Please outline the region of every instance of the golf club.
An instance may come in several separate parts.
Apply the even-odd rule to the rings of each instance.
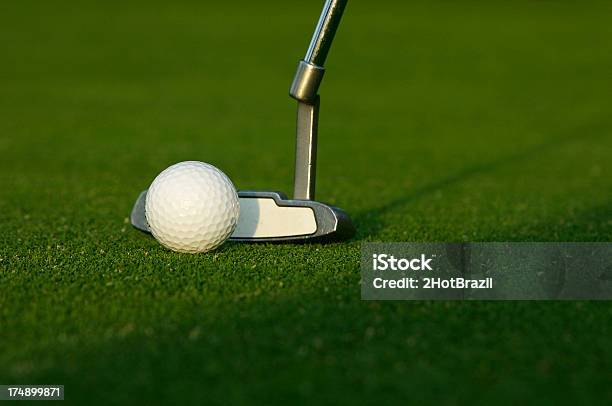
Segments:
[[[325,71],[323,66],[341,19],[347,0],[327,0],[305,57],[299,64],[290,91],[290,96],[298,101],[297,115],[296,148],[293,200],[281,193],[269,191],[238,191],[240,206],[240,215],[237,227],[229,239],[235,241],[258,242],[284,241],[289,242],[309,242],[338,241],[350,238],[354,233],[354,228],[349,216],[341,209],[315,201],[316,162],[317,148],[318,120],[320,101],[318,90]],[[145,215],[145,206],[147,190],[139,195],[131,214],[131,224],[141,231],[150,232]]]

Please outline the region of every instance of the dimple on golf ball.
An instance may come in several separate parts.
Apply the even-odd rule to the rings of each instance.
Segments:
[[[240,213],[239,199],[233,184],[223,172],[209,164],[197,161],[188,161],[175,164],[166,169],[156,177],[149,188],[146,196],[145,213],[151,233],[165,247],[175,251],[189,253],[199,253],[213,250],[226,241],[235,229]]]

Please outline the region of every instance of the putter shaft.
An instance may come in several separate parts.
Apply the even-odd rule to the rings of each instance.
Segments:
[[[325,71],[323,66],[332,43],[348,0],[327,0],[325,4],[304,60],[300,60],[289,94],[298,101],[297,119],[295,169],[294,180],[294,199],[305,200],[314,200],[315,194],[318,119],[320,102],[318,90]]]
[[[325,4],[304,60],[309,63],[319,66],[323,66],[337,30],[348,0],[327,0]]]

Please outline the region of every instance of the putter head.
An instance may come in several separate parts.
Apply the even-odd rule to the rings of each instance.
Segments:
[[[354,235],[355,229],[348,215],[341,209],[318,202],[307,200],[293,200],[278,192],[258,191],[239,191],[240,209],[240,216],[236,229],[230,237],[230,241],[257,242],[321,242],[342,241],[350,238]],[[130,218],[132,226],[144,232],[150,233],[145,213],[145,207],[147,191],[143,191],[135,202]]]

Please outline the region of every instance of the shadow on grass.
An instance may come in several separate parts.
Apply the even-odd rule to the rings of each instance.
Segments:
[[[587,139],[592,140],[601,138],[604,134],[604,125],[609,125],[603,120],[591,122],[581,127],[573,129],[566,134],[548,139],[540,144],[519,152],[510,154],[499,159],[475,164],[439,180],[420,187],[381,206],[358,213],[354,217],[358,229],[357,239],[374,238],[378,236],[385,225],[382,219],[385,214],[409,204],[421,198],[432,194],[439,190],[464,181],[479,175],[491,172],[504,166],[517,164],[531,159],[539,155],[561,147],[574,141],[581,141]]]

